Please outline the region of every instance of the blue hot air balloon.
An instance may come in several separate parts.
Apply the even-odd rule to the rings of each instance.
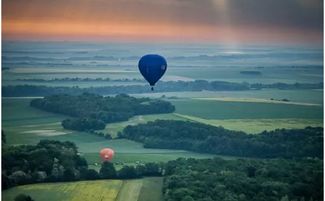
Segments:
[[[144,56],[139,60],[138,67],[140,71],[143,76],[149,83],[152,88],[151,88],[153,91],[153,87],[158,80],[162,77],[167,69],[167,63],[164,57],[154,54],[149,54]]]

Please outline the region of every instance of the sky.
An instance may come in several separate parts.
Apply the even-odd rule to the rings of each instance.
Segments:
[[[323,43],[323,0],[2,0],[2,36],[4,40],[94,40],[117,41],[156,41],[179,42],[208,42],[235,43]]]

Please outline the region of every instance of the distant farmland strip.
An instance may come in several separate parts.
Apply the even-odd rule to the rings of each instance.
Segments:
[[[288,84],[284,83],[264,84],[259,83],[253,84],[243,83],[239,83],[220,81],[214,81],[210,82],[203,80],[197,80],[195,81],[186,82],[184,81],[177,81],[161,82],[157,83],[156,88],[158,92],[168,92],[191,91],[200,91],[204,90],[211,91],[236,91],[264,89],[279,89],[283,90],[294,89],[323,89],[323,83],[302,83]],[[150,92],[149,86],[139,85],[115,86],[93,87],[84,88],[76,87],[52,87],[41,85],[17,85],[15,86],[9,85],[2,87],[2,96],[5,97],[37,96],[45,96],[57,94],[73,94],[73,95],[85,93],[94,93],[103,95],[125,93],[146,93]]]

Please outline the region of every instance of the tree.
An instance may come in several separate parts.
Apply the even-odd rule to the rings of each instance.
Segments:
[[[47,180],[47,173],[44,171],[37,171],[33,173],[32,176],[32,180],[37,182],[41,182],[45,180],[46,178]]]
[[[14,200],[15,201],[34,201],[29,195],[21,194],[20,194],[16,196]]]
[[[118,172],[118,177],[122,179],[130,179],[137,178],[138,174],[137,176],[137,173],[136,169],[132,166],[123,166]]]
[[[72,181],[76,179],[75,171],[72,169],[67,169],[64,171],[63,178],[65,181]]]
[[[116,171],[114,165],[110,162],[106,161],[105,160],[102,164],[100,171],[100,177],[104,179],[107,179],[116,178]]]
[[[88,180],[95,180],[100,178],[100,176],[97,171],[93,169],[88,169],[90,170],[87,170],[85,178]]]
[[[30,182],[31,178],[31,176],[30,175],[25,173],[25,172],[18,170],[20,171],[15,171],[14,173],[9,176],[9,179],[15,183],[13,184],[26,184]]]
[[[136,175],[137,173],[138,177],[141,177],[145,175],[146,169],[144,165],[137,165],[135,169],[136,171]]]
[[[256,168],[252,166],[248,166],[250,167],[247,167],[247,176],[250,177],[255,177],[256,172]]]
[[[160,176],[161,174],[160,168],[158,164],[156,163],[146,163],[145,166],[145,175],[148,176]]]
[[[107,133],[105,136],[106,139],[111,140],[112,138],[111,134]]]
[[[13,185],[11,181],[8,177],[8,176],[3,173],[2,174],[2,182],[1,180],[2,184],[2,190],[3,190],[7,189]]]
[[[1,130],[1,135],[2,145],[5,144],[6,144],[6,138],[5,134],[3,130]]]
[[[194,201],[194,199],[190,196],[189,195],[185,196],[182,200],[183,201]]]
[[[63,176],[65,169],[61,164],[60,166],[58,159],[54,158],[54,161],[53,166],[51,171],[50,180],[53,181],[58,181],[64,178],[63,177]]]

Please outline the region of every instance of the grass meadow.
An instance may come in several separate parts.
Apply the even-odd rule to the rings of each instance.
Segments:
[[[176,113],[204,118],[209,119],[273,119],[293,118],[314,119],[322,119],[323,115],[323,106],[296,105],[290,104],[271,103],[249,102],[238,102],[226,101],[208,100],[186,99],[174,99],[169,101],[176,106]]]
[[[257,134],[262,132],[266,130],[267,131],[284,128],[289,129],[300,129],[304,128],[308,126],[317,127],[323,127],[323,119],[303,119],[289,118],[279,119],[275,118],[271,119],[224,119],[226,120],[220,119],[207,119],[188,115],[184,115],[176,113],[174,114],[190,121],[198,122],[215,126],[221,126],[227,129],[239,131],[243,131],[250,134]]]
[[[100,180],[96,181],[81,181],[75,182],[53,183],[46,183],[25,185],[12,188],[8,190],[2,192],[2,200],[13,201],[16,196],[21,193],[30,195],[34,200],[61,201],[81,201],[79,200],[88,201],[99,200],[111,201],[115,201],[120,191],[124,184],[124,181],[118,180]]]
[[[71,182],[49,183],[32,184],[15,187],[2,192],[2,200],[9,201],[13,201],[16,196],[20,194],[29,194],[34,200],[61,201],[92,201],[96,200],[101,201],[162,201],[162,193],[163,177],[148,177],[143,179],[123,180],[106,180],[84,181]]]

